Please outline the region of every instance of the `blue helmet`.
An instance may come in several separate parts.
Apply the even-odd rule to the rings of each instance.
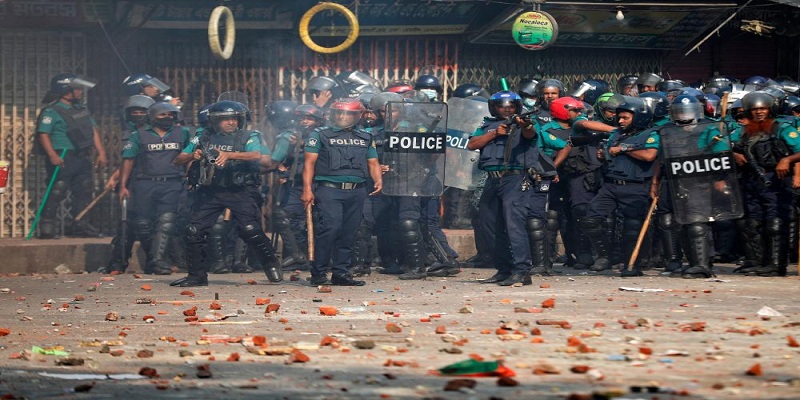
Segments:
[[[212,129],[217,129],[220,121],[226,118],[233,117],[237,118],[238,126],[239,130],[245,127],[247,116],[249,109],[244,104],[234,101],[226,100],[215,103],[210,106],[208,115],[210,124]]]
[[[646,103],[653,113],[653,118],[662,118],[668,116],[669,105],[668,100],[665,94],[660,92],[647,92],[639,94],[639,98],[643,100]]]
[[[506,105],[514,105],[516,115],[522,111],[522,101],[521,97],[517,94],[513,92],[509,91],[500,91],[495,93],[489,98],[488,103],[490,114],[495,117],[499,117],[499,113],[497,113],[496,107]]]
[[[653,118],[653,113],[644,101],[636,97],[624,96],[625,102],[616,107],[617,115],[616,121],[618,124],[619,114],[621,112],[629,112],[633,114],[633,120],[631,125],[633,128],[642,129],[648,128]]]
[[[689,95],[679,95],[674,99],[670,105],[670,119],[674,122],[684,124],[696,122],[703,118],[704,112],[702,103],[695,96]]]
[[[161,94],[171,89],[170,87],[158,79],[143,73],[138,73],[129,76],[123,81],[123,85],[126,95],[130,96],[144,93],[144,88],[148,86],[153,86],[157,88]]]

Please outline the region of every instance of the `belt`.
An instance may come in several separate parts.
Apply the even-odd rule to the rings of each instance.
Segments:
[[[617,185],[624,185],[643,184],[649,182],[649,179],[648,179],[644,181],[619,179],[606,178],[603,180],[607,183],[609,183]]]
[[[137,178],[137,180],[154,181],[162,182],[167,181],[180,180],[183,178],[179,176],[170,176],[168,177],[143,177]]]
[[[355,183],[353,182],[339,182],[321,181],[317,181],[318,185],[327,187],[336,188],[344,190],[352,190],[359,189],[365,186],[364,182]]]
[[[511,170],[491,171],[487,171],[489,177],[496,178],[501,178],[505,176],[516,175],[521,174],[525,171],[518,169],[514,169],[516,170]]]

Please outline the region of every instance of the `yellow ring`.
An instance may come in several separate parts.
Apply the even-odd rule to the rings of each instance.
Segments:
[[[230,9],[225,6],[217,6],[212,12],[210,16],[208,28],[208,34],[210,50],[215,57],[219,59],[226,60],[230,58],[233,52],[235,40],[235,24],[234,17]],[[220,43],[218,29],[219,21],[224,14],[226,21],[226,33],[224,50],[220,47]]]
[[[311,8],[304,14],[299,23],[299,31],[300,37],[304,44],[314,51],[327,54],[340,52],[350,47],[357,39],[359,32],[359,25],[356,16],[346,7],[336,3],[326,2],[322,2]],[[337,11],[343,14],[347,20],[351,30],[345,41],[339,45],[334,47],[323,47],[318,45],[311,39],[309,31],[309,25],[312,18],[318,13],[327,10]]]

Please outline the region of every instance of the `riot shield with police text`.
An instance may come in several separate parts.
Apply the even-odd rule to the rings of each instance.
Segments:
[[[704,123],[685,125],[669,125],[662,127],[659,131],[664,160],[662,167],[666,169],[666,173],[673,205],[673,214],[678,223],[685,224],[709,222],[739,218],[743,215],[743,202],[736,174],[736,164],[734,160],[729,136],[723,123],[717,122],[704,122]]]
[[[388,165],[389,169],[383,176],[383,193],[390,196],[418,196],[425,197],[441,195],[443,191],[445,154],[447,127],[447,104],[440,102],[411,103],[407,102],[390,102],[386,104],[384,130],[385,134],[383,158],[381,164]]]
[[[446,161],[445,166],[446,171],[444,184],[448,187],[453,187],[465,190],[474,190],[483,172],[478,169],[479,150],[467,150],[470,135],[482,124],[484,117],[490,116],[487,102],[454,97],[448,100]]]

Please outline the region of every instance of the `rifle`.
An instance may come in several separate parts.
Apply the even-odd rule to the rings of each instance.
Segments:
[[[759,165],[752,154],[751,149],[752,146],[758,139],[756,138],[751,138],[750,141],[753,144],[749,144],[745,143],[738,146],[745,158],[749,166],[754,170],[756,174],[761,180],[765,187],[769,187],[772,183],[769,177],[767,176],[766,171],[761,165]],[[743,140],[747,140],[745,137]]]
[[[504,156],[504,165],[508,166],[511,156],[512,148],[512,144],[515,136],[521,130],[516,120],[517,116],[532,125],[532,121],[530,115],[534,112],[532,111],[524,113],[515,114],[507,118],[502,124],[505,125],[511,130],[508,134],[508,138],[506,142]]]
[[[201,159],[192,162],[187,173],[188,182],[190,186],[190,190],[194,190],[199,186],[206,186],[211,184],[215,170],[215,157],[211,153],[212,150],[209,148],[210,142],[204,134],[200,139],[200,144],[202,152]]]
[[[579,146],[595,144],[608,139],[610,136],[610,132],[596,132],[590,131],[590,135],[574,135],[570,136],[568,142],[573,146]]]

